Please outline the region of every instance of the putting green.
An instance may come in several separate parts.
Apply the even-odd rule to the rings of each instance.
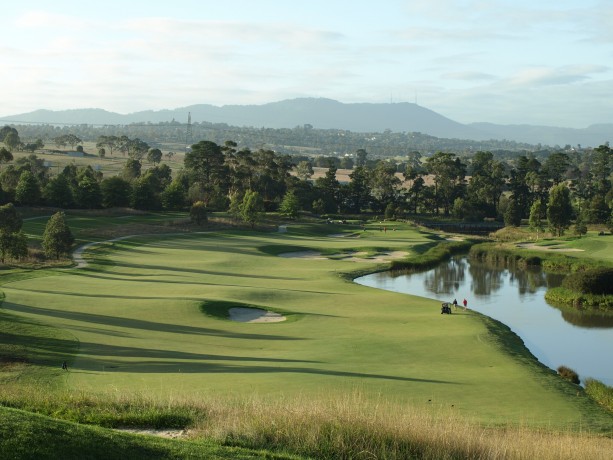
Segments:
[[[400,251],[429,241],[426,236],[411,230],[366,234],[356,239],[293,235],[291,230],[285,234],[217,233],[165,238],[135,237],[92,248],[89,267],[55,272],[53,276],[10,282],[1,287],[7,296],[2,307],[20,317],[44,322],[68,332],[79,342],[78,353],[63,377],[70,388],[95,392],[147,393],[162,397],[245,396],[336,398],[357,392],[367,398],[390,404],[396,410],[408,410],[408,405],[447,408],[485,422],[553,425],[605,423],[609,420],[571,386],[529,359],[516,339],[501,344],[500,325],[486,322],[473,311],[441,316],[437,301],[366,288],[346,280],[339,273],[369,266],[341,260],[308,260],[285,258],[272,254],[294,249],[331,250],[361,250],[378,246]],[[288,315],[288,320],[277,323],[240,323],[207,313],[201,307],[205,301],[254,306]],[[58,367],[63,358],[58,352]]]

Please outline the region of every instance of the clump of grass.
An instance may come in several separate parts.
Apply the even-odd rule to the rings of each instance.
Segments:
[[[456,242],[444,242],[440,243],[421,254],[408,258],[392,261],[391,266],[392,270],[420,270],[430,268],[447,259],[453,255],[465,252],[470,248],[473,243],[472,241],[460,241]]]
[[[559,366],[557,369],[558,374],[563,378],[575,384],[580,384],[580,380],[578,374],[573,370],[572,369],[565,366]]]
[[[119,395],[113,394],[95,395],[78,392],[58,391],[51,393],[32,387],[26,386],[3,392],[0,396],[0,405],[37,413],[58,419],[110,428],[125,427],[170,428],[185,428],[195,423],[198,418],[206,416],[206,414],[190,405],[172,404],[162,404],[153,398],[146,397],[141,395]]]
[[[502,242],[507,242],[524,241],[532,236],[527,229],[518,227],[505,227],[489,235],[491,239]]]
[[[588,378],[585,382],[585,389],[586,393],[601,405],[613,413],[613,387],[605,385],[605,384],[597,380]]]

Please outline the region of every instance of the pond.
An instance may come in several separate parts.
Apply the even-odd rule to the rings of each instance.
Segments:
[[[451,302],[456,298],[459,305],[465,297],[468,302],[468,307],[505,324],[521,337],[528,349],[544,364],[555,370],[562,364],[575,370],[583,381],[587,378],[594,378],[608,385],[613,385],[613,316],[565,312],[547,304],[543,296],[548,288],[559,286],[564,275],[548,274],[538,268],[524,269],[506,266],[499,266],[469,259],[464,256],[459,256],[442,263],[436,268],[423,272],[381,272],[357,278],[356,282],[361,285]],[[440,314],[439,310],[432,313]]]

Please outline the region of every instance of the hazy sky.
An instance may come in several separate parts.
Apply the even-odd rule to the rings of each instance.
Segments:
[[[346,102],[415,102],[459,122],[528,123],[581,128],[596,123],[613,123],[613,0],[310,0],[201,0],[45,1],[3,1],[0,31],[0,58],[1,117],[40,109],[99,108],[122,113],[151,109],[175,108],[193,104],[260,104],[298,97],[324,97]]]

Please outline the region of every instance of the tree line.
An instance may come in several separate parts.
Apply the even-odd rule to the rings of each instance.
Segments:
[[[229,138],[241,145],[273,150],[282,154],[300,155],[307,151],[317,156],[350,154],[361,148],[367,148],[372,158],[387,158],[404,155],[407,151],[416,150],[424,152],[446,151],[471,154],[479,150],[487,150],[499,155],[515,155],[519,152],[540,150],[539,146],[506,140],[493,140],[481,141],[441,138],[417,132],[395,132],[388,130],[381,132],[356,132],[339,129],[318,129],[308,125],[297,126],[293,128],[236,127],[223,123],[197,122],[191,124],[191,138],[187,138],[187,124],[175,121],[162,123],[135,123],[124,125],[109,125],[101,126],[84,124],[80,125],[28,124],[14,125],[25,139],[54,139],[69,135],[75,135],[87,142],[95,142],[102,136],[140,138],[156,149],[171,144],[184,146],[193,143],[192,139],[206,139],[222,145]]]
[[[349,183],[338,182],[336,162],[330,161],[324,176],[313,180],[313,159],[289,156],[266,149],[239,148],[236,142],[227,141],[221,145],[209,140],[198,141],[185,155],[183,168],[175,173],[162,160],[161,151],[151,148],[142,141],[119,137],[99,138],[99,148],[111,148],[109,143],[118,142],[125,146],[128,157],[119,175],[108,177],[90,167],[66,166],[59,174],[52,176],[43,161],[33,154],[14,161],[6,143],[0,161],[7,163],[0,172],[0,204],[10,203],[26,206],[50,206],[63,209],[85,209],[127,207],[144,210],[190,210],[194,219],[201,223],[210,211],[225,211],[254,226],[261,211],[277,211],[294,218],[301,211],[333,215],[372,213],[388,219],[423,215],[440,216],[476,222],[496,218],[508,225],[519,225],[523,219],[529,219],[534,225],[554,214],[560,216],[553,228],[560,234],[574,219],[582,223],[610,224],[613,193],[611,185],[612,151],[607,143],[579,156],[555,151],[542,162],[532,156],[522,155],[512,161],[497,160],[491,151],[478,152],[468,159],[445,151],[424,157],[418,152],[409,153],[401,162],[371,159],[366,149],[357,149]],[[153,166],[146,169],[142,165],[145,156]]]

